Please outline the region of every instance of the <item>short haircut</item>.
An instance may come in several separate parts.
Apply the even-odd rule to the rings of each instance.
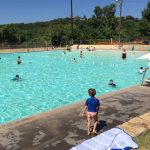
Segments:
[[[96,94],[96,90],[92,88],[91,87],[88,91],[89,95],[91,96],[95,96]]]

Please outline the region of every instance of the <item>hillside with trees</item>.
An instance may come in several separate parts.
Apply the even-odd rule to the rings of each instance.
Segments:
[[[36,47],[41,46],[46,44],[55,46],[66,45],[70,43],[71,35],[71,29],[70,18],[60,18],[51,21],[43,22],[30,23],[26,24],[22,23],[14,24],[0,25],[0,43],[1,47],[8,45],[18,45],[21,47]],[[101,6],[97,6],[94,8],[92,17],[88,18],[86,16],[80,17],[74,17],[74,30],[73,35],[74,43],[83,44],[89,44],[97,42],[107,41],[111,38],[116,41],[118,40],[119,27],[118,29],[119,18],[115,16],[116,8],[116,4],[111,4],[102,8]],[[150,39],[150,2],[148,2],[147,6],[142,12],[142,18],[135,18],[131,16],[121,17],[121,42],[125,42],[137,40],[146,40]]]

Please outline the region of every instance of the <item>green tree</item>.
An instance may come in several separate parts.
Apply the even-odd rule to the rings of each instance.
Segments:
[[[94,14],[92,18],[93,18],[93,22],[94,24],[93,23],[94,26],[99,28],[105,37],[105,38],[109,38],[113,37],[115,31],[117,27],[117,21],[115,15],[116,10],[116,6],[115,4],[112,4],[108,5],[103,8],[99,7],[101,6],[96,6],[94,10]]]
[[[17,43],[18,42],[17,31],[15,27],[15,25],[11,24],[12,25],[5,26],[3,30],[3,33],[4,41],[10,43]]]
[[[140,21],[139,28],[140,35],[141,35],[143,39],[145,38],[147,38],[145,39],[150,38],[150,2],[148,2],[147,7],[148,8],[145,8],[142,12],[142,20]]]
[[[56,46],[69,44],[71,37],[71,29],[70,18],[60,18],[45,22],[40,22],[24,24],[25,23],[16,24],[0,25],[0,43],[4,42],[9,44],[16,43],[22,45],[30,44],[31,46],[37,45],[36,43],[40,43],[45,44],[47,40],[47,42]],[[74,33],[73,38],[75,43],[78,43],[82,41],[82,43],[89,43],[91,44],[93,40],[100,39],[98,40],[104,41],[111,38],[118,38],[118,23],[119,19],[115,16],[116,8],[116,4],[111,4],[104,7],[97,6],[93,9],[93,13],[91,17],[87,18],[86,16],[80,17],[74,17]],[[147,6],[142,12],[142,19],[138,19],[131,16],[123,17],[122,18],[121,36],[127,41],[144,38],[150,38],[150,2],[148,2]]]
[[[148,8],[146,8],[142,11],[142,15],[143,19],[148,20],[146,21],[150,22],[150,2],[148,2],[147,7]]]

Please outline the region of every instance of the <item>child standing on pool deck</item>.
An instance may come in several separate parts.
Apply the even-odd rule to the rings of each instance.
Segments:
[[[100,103],[98,99],[96,97],[95,99],[96,91],[96,90],[91,88],[91,89],[88,90],[88,92],[89,96],[91,97],[86,100],[85,105],[82,111],[82,117],[87,109],[87,125],[88,135],[90,135],[91,131],[90,132],[92,120],[94,121],[94,125],[92,133],[97,134],[96,129],[98,121],[98,114]]]

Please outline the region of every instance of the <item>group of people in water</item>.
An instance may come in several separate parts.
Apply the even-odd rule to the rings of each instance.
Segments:
[[[126,59],[127,57],[126,49],[123,49],[122,54],[122,59]],[[112,87],[116,87],[116,85],[113,81],[112,79],[111,79],[108,84],[108,85]],[[142,67],[141,66],[138,72],[140,74],[144,74],[142,73],[146,70]],[[82,49],[80,52],[80,58],[82,58],[83,52],[82,54]],[[77,63],[77,62],[76,58],[73,58],[73,61]],[[135,49],[134,47],[134,45],[131,50],[132,50],[133,53]],[[79,47],[78,48],[79,50]]]
[[[122,54],[122,59],[126,59],[127,56],[126,51],[127,50],[123,49]],[[146,70],[142,67],[141,66],[138,72],[139,74],[143,74],[145,71]],[[134,45],[132,48],[132,52],[134,52],[135,48],[134,50]]]
[[[126,59],[127,57],[126,49],[123,49],[122,54],[122,59]],[[82,49],[81,47],[80,54],[80,58],[84,57],[83,56]],[[133,53],[135,49],[134,47],[134,45],[131,50],[132,50]],[[88,46],[87,49],[89,52],[91,50]],[[77,62],[75,58],[73,59],[75,63],[76,62]],[[77,49],[79,50],[79,45],[77,45]],[[92,49],[95,50],[95,47]],[[64,53],[65,55],[65,52]]]
[[[126,51],[127,50],[123,49],[122,54],[122,59],[126,59],[127,56]],[[108,85],[112,87],[116,87],[116,85],[113,81],[112,79],[111,79],[108,84]],[[141,66],[138,72],[140,74],[141,74],[146,70],[142,67]],[[17,75],[11,80],[19,81],[17,80],[21,80],[20,79],[19,75]],[[22,57],[18,56],[17,63],[18,65],[21,64],[21,58]],[[83,58],[83,52],[81,48],[80,53],[80,58]],[[73,58],[73,60],[76,64],[77,62],[76,58]],[[132,48],[132,51],[134,51],[134,45]],[[64,54],[66,54],[66,51],[64,51]],[[78,48],[79,50],[79,45]]]

